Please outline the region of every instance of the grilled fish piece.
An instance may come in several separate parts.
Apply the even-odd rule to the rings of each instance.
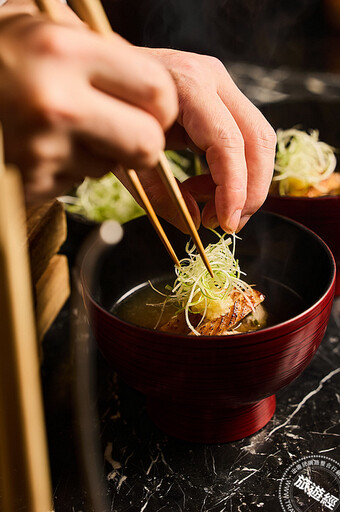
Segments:
[[[328,195],[340,195],[340,172],[333,172],[329,177],[324,180],[320,181],[317,185],[305,185],[303,181],[292,178],[288,182],[286,195],[296,197],[318,197]],[[279,181],[272,181],[269,191],[271,195],[279,195]]]
[[[189,318],[192,325],[202,335],[212,336],[215,335],[225,335],[232,334],[232,329],[240,323],[243,318],[244,318],[264,300],[265,296],[257,290],[252,289],[250,294],[247,294],[247,299],[240,291],[235,291],[231,293],[232,304],[229,310],[226,314],[214,319],[206,321],[198,327],[197,326],[202,318],[200,314],[189,313]],[[190,330],[185,319],[185,313],[182,312],[174,316],[159,329],[164,332],[170,332],[180,334],[186,334],[195,335]]]
[[[260,292],[256,290],[252,290],[252,293],[246,296],[238,291],[231,292],[231,296],[233,303],[229,310],[226,314],[214,319],[205,322],[196,329],[201,335],[209,336],[222,335],[228,335],[232,329],[238,325],[241,321],[246,316],[252,311],[264,300],[265,296]]]
[[[184,310],[177,315],[173,316],[169,321],[159,329],[164,332],[169,332],[179,334],[188,334],[191,332],[186,322]],[[189,313],[189,317],[190,321],[194,327],[197,326],[201,318],[202,315]]]

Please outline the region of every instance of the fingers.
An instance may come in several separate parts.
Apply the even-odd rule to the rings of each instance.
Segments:
[[[166,133],[166,148],[174,150],[189,149],[195,153],[199,155],[204,153],[191,139],[187,133],[184,128],[177,123],[175,123]]]
[[[199,95],[194,95],[187,98],[186,105],[182,120],[183,125],[196,145],[206,152],[206,157],[212,177],[216,186],[215,195],[215,208],[208,204],[202,213],[202,222],[207,227],[215,227],[219,224],[227,232],[235,231],[238,227],[242,210],[246,201],[247,179],[247,170],[243,137],[236,123],[231,114],[217,94],[213,95],[210,90],[201,90]],[[202,105],[209,105],[208,109],[202,107]]]
[[[188,233],[187,226],[183,221],[181,216],[178,212],[162,182],[158,175],[156,169],[151,170],[142,170],[138,171],[138,175],[144,189],[157,215],[174,225],[184,233]],[[197,203],[193,197],[183,185],[179,183],[182,194],[197,229],[199,228],[200,222],[200,213]],[[114,171],[116,175],[123,184],[131,193],[139,204],[141,204],[124,170],[120,168],[119,170]]]
[[[178,111],[178,105],[177,92],[171,76],[162,64],[152,57],[139,52],[122,38],[114,33],[108,37],[104,38],[88,30],[75,30],[68,27],[61,27],[50,24],[40,27],[39,40],[40,50],[44,50],[57,58],[63,58],[65,63],[71,63],[73,70],[84,71],[87,79],[93,87],[107,94],[144,110],[154,116],[164,130],[170,127],[176,119]]]
[[[101,157],[112,158],[129,167],[151,167],[156,165],[159,153],[164,147],[164,130],[174,122],[178,111],[177,92],[171,77],[164,67],[153,58],[139,53],[119,36],[114,34],[105,39],[89,32],[82,31],[76,34],[76,44],[72,45],[69,40],[65,49],[65,41],[58,40],[55,52],[63,56],[68,55],[68,61],[72,66],[76,64],[81,67],[78,84],[74,78],[71,84],[74,104],[69,108],[78,109],[75,113],[74,133],[83,134],[93,149],[97,149]],[[84,80],[83,71],[85,71],[88,82]],[[74,30],[71,38],[75,36]],[[51,37],[49,32],[46,37]]]
[[[187,192],[199,203],[205,203],[214,198],[216,186],[210,174],[203,175],[191,177],[186,180],[182,183],[182,191],[183,189]]]
[[[133,47],[121,42],[113,33],[108,42],[112,47],[104,46],[102,41],[98,41],[98,45],[92,47],[93,57],[91,61],[90,79],[93,86],[113,96],[145,110],[156,118],[164,130],[168,129],[175,121],[178,113],[178,104],[177,93],[174,83],[165,68],[153,58],[136,51]]]
[[[112,164],[118,161],[129,167],[151,168],[156,165],[159,153],[165,146],[164,130],[177,116],[177,98],[174,85],[168,72],[154,58],[139,53],[115,34],[107,40],[87,31],[40,22],[34,25],[36,31],[34,41],[30,38],[30,58],[25,60],[15,76],[12,72],[15,94],[12,103],[17,105],[17,112],[25,112],[28,129],[25,137],[29,139],[36,130],[61,131],[83,143],[83,150],[97,154],[98,159],[111,160]],[[9,97],[13,96],[12,91],[7,91]],[[78,162],[73,162],[74,170]],[[21,47],[25,46],[21,40]]]
[[[216,185],[215,199],[208,202],[202,213],[202,222],[208,227],[214,227],[219,223],[223,229],[229,231],[241,229],[247,220],[261,205],[266,198],[273,171],[276,138],[273,129],[258,110],[240,91],[232,80],[222,63],[215,58],[170,50],[155,50],[150,51],[166,64],[177,84],[180,109],[178,123],[187,131],[187,137],[179,130],[170,130],[169,139],[175,148],[188,141],[206,152],[207,159],[213,179]]]
[[[229,110],[236,122],[242,134],[244,140],[247,169],[247,191],[246,200],[242,209],[238,230],[242,228],[250,217],[263,203],[266,198],[273,173],[275,155],[276,137],[275,132],[260,112],[241,92],[232,81],[224,69],[218,88],[218,92],[224,103],[228,105]]]
[[[87,100],[87,107],[86,112],[79,111],[79,117],[76,124],[73,128],[73,132],[87,144],[91,149],[103,158],[110,159],[117,161],[127,167],[136,168],[150,168],[157,165],[160,151],[164,149],[165,139],[163,131],[160,125],[152,115],[127,103],[111,97],[105,96],[94,89],[90,92],[85,90],[84,95]],[[80,98],[79,107],[83,104],[84,98]]]
[[[28,204],[39,203],[66,193],[77,183],[81,182],[85,176],[101,177],[112,169],[113,163],[111,159],[107,160],[99,158],[97,152],[85,151],[83,145],[74,140],[59,133],[50,132],[33,136],[28,143],[20,145],[20,149],[16,151],[17,162],[22,173],[26,200]],[[15,148],[8,147],[8,159],[12,162],[12,153]]]
[[[276,137],[272,128],[255,106],[241,93],[229,76],[223,66],[218,65],[216,70],[218,99],[211,94],[209,102],[209,114],[199,112],[200,106],[196,104],[191,113],[191,123],[187,122],[185,112],[183,112],[183,123],[194,142],[206,151],[207,161],[216,186],[215,201],[211,200],[207,203],[202,213],[202,223],[208,227],[215,227],[219,224],[227,232],[240,230],[251,216],[262,204],[265,200],[272,177],[275,154]],[[201,126],[201,134],[197,130],[196,126]],[[216,61],[212,60],[213,64],[216,68]]]

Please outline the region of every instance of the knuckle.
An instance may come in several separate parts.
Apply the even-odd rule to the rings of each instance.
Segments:
[[[35,97],[32,103],[35,118],[43,125],[50,127],[58,125],[61,123],[70,123],[75,122],[78,118],[75,109],[70,107],[64,96],[59,92],[57,87],[51,86],[48,88],[39,87],[35,92]]]
[[[227,73],[227,71],[224,65],[221,60],[216,57],[212,56],[204,56],[204,59],[209,67],[219,74],[222,73]]]
[[[181,71],[183,75],[183,80],[195,83],[201,83],[201,81],[206,81],[206,71],[205,60],[204,56],[187,52],[183,52],[180,57],[180,61],[179,63]]]
[[[244,209],[243,214],[247,215],[251,215],[254,213],[261,207],[265,200],[267,195],[267,189],[263,187],[259,187],[252,189],[252,193],[247,196],[247,200]]]
[[[42,146],[42,145],[37,143],[36,141],[32,141],[29,148],[29,161],[30,161],[32,165],[36,165],[47,159],[47,156],[46,151]]]
[[[163,79],[159,73],[149,73],[149,78],[147,82],[144,86],[144,95],[147,101],[154,103],[158,103],[163,100],[166,95],[167,89],[167,82]]]
[[[274,151],[276,146],[277,138],[276,134],[274,130],[269,123],[265,122],[262,126],[259,127],[255,134],[256,140],[257,145],[261,147],[262,148],[267,149],[271,151]]]
[[[233,180],[229,183],[228,188],[228,194],[232,197],[236,204],[237,202],[241,208],[244,204],[246,200],[247,196],[247,190],[246,183],[237,183],[238,180]]]
[[[240,151],[244,151],[244,141],[241,131],[236,128],[230,129],[222,126],[218,130],[217,140],[226,148],[232,150]]]
[[[51,56],[51,55],[58,56],[62,56],[66,55],[70,47],[67,43],[63,32],[61,28],[55,25],[46,23],[41,25],[35,35],[34,39],[34,43],[35,49],[39,54]]]
[[[48,162],[54,160],[55,155],[54,148],[53,144],[48,143],[48,141],[39,139],[40,138],[36,138],[31,140],[28,149],[28,154],[27,156],[30,163],[36,167]]]

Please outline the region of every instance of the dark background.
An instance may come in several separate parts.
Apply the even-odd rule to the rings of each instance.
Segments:
[[[244,61],[269,67],[286,66],[299,69],[340,72],[340,0],[334,0],[161,0],[104,0],[104,6],[114,29],[134,44],[155,47],[169,47],[213,55],[225,62],[234,61]]]

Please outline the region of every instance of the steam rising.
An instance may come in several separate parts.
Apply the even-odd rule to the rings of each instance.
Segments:
[[[230,60],[245,60],[270,65],[273,60],[279,58],[280,50],[288,44],[292,34],[302,25],[315,10],[318,5],[318,0],[300,0],[280,2],[268,0],[160,0],[156,2],[149,2],[149,14],[144,23],[143,44],[156,47],[169,47],[210,54],[214,55],[225,61]]]

